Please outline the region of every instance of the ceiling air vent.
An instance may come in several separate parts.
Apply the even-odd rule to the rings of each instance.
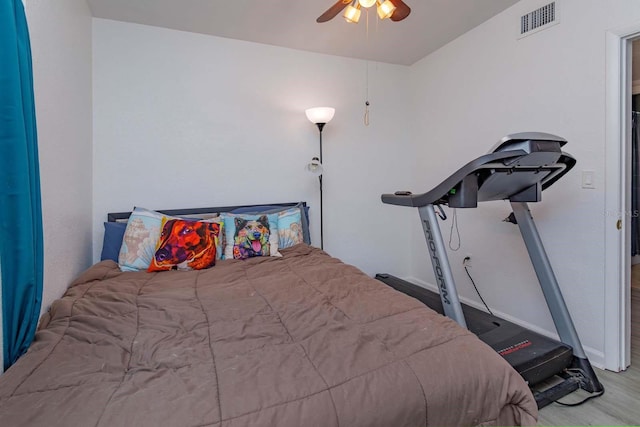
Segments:
[[[559,19],[557,5],[556,6],[557,0],[556,0],[520,17],[520,32],[519,37],[521,38],[535,33],[558,23]]]

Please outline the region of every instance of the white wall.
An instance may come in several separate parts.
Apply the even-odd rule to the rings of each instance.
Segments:
[[[92,154],[91,43],[91,15],[85,0],[28,0],[26,9],[31,41],[40,165],[44,235],[44,286],[42,311],[46,311],[53,300],[60,297],[72,280],[83,270],[91,264],[92,194]]]
[[[416,124],[413,186],[425,190],[471,159],[485,152],[505,134],[526,131],[541,131],[560,135],[568,140],[565,150],[578,158],[577,168],[543,194],[543,202],[530,206],[576,326],[592,362],[602,366],[604,347],[604,243],[605,207],[604,203],[605,149],[605,33],[607,29],[623,28],[640,20],[640,2],[632,0],[600,1],[560,0],[561,23],[534,35],[518,40],[519,16],[540,7],[541,1],[523,0],[479,27],[471,31],[413,66],[411,79],[415,95]],[[450,255],[461,295],[479,301],[461,266],[462,257],[472,254],[472,274],[488,303],[497,310],[546,331],[555,331],[516,226],[501,222],[511,211],[507,202],[495,202],[474,210],[458,210],[463,248]],[[434,283],[419,222],[414,220],[412,275],[422,281]],[[596,190],[581,189],[581,170],[595,170]],[[450,221],[441,225],[448,236]]]
[[[390,182],[408,184],[410,175],[407,165],[410,158],[406,111],[409,87],[404,82],[410,73],[408,67],[370,63],[371,126],[363,126],[366,62],[172,30],[99,19],[93,19],[94,197],[94,259],[98,259],[103,235],[102,223],[108,212],[131,210],[134,205],[157,209],[215,206],[306,200],[311,205],[312,242],[319,247],[318,180],[304,172],[304,166],[318,153],[318,129],[305,118],[304,109],[314,106],[335,106],[337,115],[324,129],[325,250],[371,274],[384,270],[397,274],[408,271],[409,214],[382,205],[380,195]]]

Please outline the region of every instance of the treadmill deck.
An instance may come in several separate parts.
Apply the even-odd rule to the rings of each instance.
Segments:
[[[467,323],[468,329],[497,352],[532,386],[562,372],[573,362],[573,352],[569,345],[549,338],[475,308],[462,303],[462,309]],[[426,289],[388,274],[376,274],[377,279],[399,291],[417,299],[430,308],[443,315],[442,303],[438,294]]]

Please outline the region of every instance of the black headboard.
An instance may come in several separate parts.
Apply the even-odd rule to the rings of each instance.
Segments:
[[[239,208],[246,208],[255,207],[258,211],[260,207],[275,206],[295,206],[300,203],[304,206],[306,206],[306,202],[287,202],[285,203],[274,203],[255,205],[243,205],[218,207],[196,208],[161,210],[156,211],[171,216],[202,215],[232,211]],[[107,218],[109,222],[115,222],[127,220],[131,214],[131,212],[120,212],[116,213],[108,213]]]

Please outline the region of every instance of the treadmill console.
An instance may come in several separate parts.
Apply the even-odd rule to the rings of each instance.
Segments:
[[[527,154],[511,159],[505,159],[504,164],[512,166],[547,166],[558,162],[562,154],[561,147],[567,143],[565,139],[554,135],[538,132],[529,132],[510,135],[503,138],[497,145],[493,147],[491,153],[506,152],[519,150]]]
[[[415,194],[408,191],[399,191],[393,194],[382,194],[383,203],[405,206],[418,207],[430,205],[447,205],[453,208],[475,208],[479,202],[497,200],[509,200],[515,202],[537,202],[541,200],[541,193],[565,174],[575,165],[575,159],[561,149],[567,142],[563,137],[540,132],[526,132],[506,136],[492,148],[490,152],[469,162],[439,184],[425,193]]]
[[[551,134],[540,132],[525,132],[505,136],[495,145],[491,148],[490,153],[504,152],[506,151],[523,150],[529,154],[536,151],[547,151],[549,150],[561,152],[561,147],[568,143],[564,138]]]

